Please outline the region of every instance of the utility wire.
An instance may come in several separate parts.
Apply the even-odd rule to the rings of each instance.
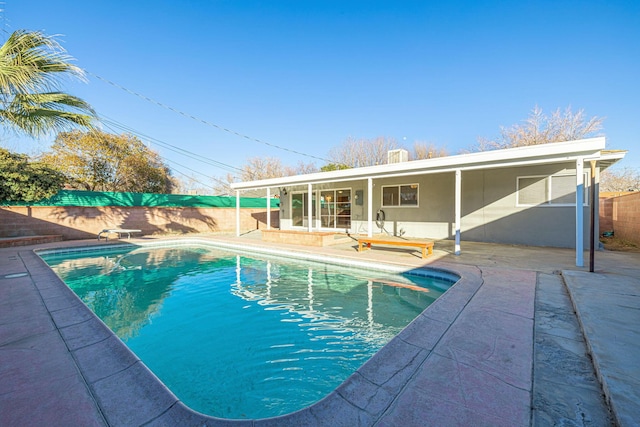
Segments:
[[[168,162],[179,166],[191,172],[199,174],[215,181],[223,185],[228,185],[228,183],[219,179],[207,175],[197,171],[179,163],[169,159],[163,158]],[[216,189],[214,186],[205,183],[195,178],[180,171],[181,170],[173,169],[177,172],[186,177],[207,188]]]
[[[234,178],[238,178],[238,172],[244,174],[248,174],[251,179],[255,179],[257,175],[253,171],[241,169],[212,159],[207,158],[152,137],[143,134],[128,126],[118,122],[105,116],[101,116],[101,122],[107,128],[116,133],[116,128],[121,131],[125,131],[138,137],[142,140],[146,139],[150,142],[154,142],[172,151],[176,152],[185,156],[216,167],[225,169],[232,174]],[[165,156],[163,156],[158,153],[160,157],[167,161],[178,165],[215,181],[223,185],[228,186],[230,182],[224,181],[215,177],[194,170],[169,159]],[[176,171],[184,175],[189,176],[179,171]],[[108,120],[102,120],[102,117],[106,118]]]
[[[116,83],[95,74],[89,71],[84,70],[86,74],[90,75],[106,83],[144,100],[188,118],[212,127],[247,140],[257,142],[264,145],[299,155],[330,163],[332,163],[331,160],[311,155],[294,150],[254,138],[226,128],[193,115],[189,114],[146,96],[126,88]]]
[[[213,180],[223,185],[227,186],[228,182],[224,181],[212,176],[205,174],[168,158],[159,154],[162,159],[167,162],[178,166],[187,170],[191,172]],[[203,182],[173,167],[172,170],[207,188],[216,189],[215,187],[209,184]],[[105,123],[106,127],[114,131],[116,131],[109,124]]]
[[[102,115],[99,120],[111,129],[115,128],[137,136],[144,140],[147,140],[155,143],[169,150],[204,163],[226,170],[233,173],[243,172],[243,169],[215,160],[203,156],[150,136],[142,133],[128,126]]]
[[[169,150],[177,152],[187,157],[218,167],[223,167],[230,168],[232,178],[238,178],[238,172],[247,173],[254,179],[256,175],[251,171],[246,171],[233,166],[200,156],[196,154],[160,140],[143,134],[130,127],[111,119],[108,120],[101,120],[107,129],[117,133],[116,129],[125,131],[133,135],[137,136],[142,140],[148,139],[150,142],[154,142],[162,146],[167,145]],[[214,176],[208,175],[172,160],[158,153],[159,156],[164,160],[175,165],[177,165],[192,172],[217,182],[222,185],[228,187],[231,181],[224,181]],[[186,177],[208,188],[216,189],[213,185],[206,184],[179,170],[174,167],[173,170]],[[175,150],[169,147],[175,147]]]

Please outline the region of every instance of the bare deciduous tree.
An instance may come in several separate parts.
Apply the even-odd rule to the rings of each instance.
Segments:
[[[414,142],[413,151],[410,155],[410,160],[418,160],[434,158],[439,157],[445,157],[449,155],[445,147],[439,147],[432,143],[428,143],[420,141]]]
[[[260,180],[285,176],[285,172],[284,167],[280,159],[271,157],[252,157],[247,160],[246,164],[242,166],[242,171],[240,175],[240,180],[245,181]]]
[[[239,181],[233,174],[229,173],[224,177],[212,177],[213,185],[213,195],[234,195],[234,190],[230,186],[231,183]]]
[[[173,194],[209,195],[213,194],[212,186],[204,182],[202,178],[197,178],[193,175],[180,174],[183,176],[177,177],[172,177],[173,183]]]
[[[540,107],[536,106],[524,123],[501,128],[500,137],[494,140],[479,138],[478,143],[471,151],[481,151],[535,145],[556,142],[571,141],[596,136],[603,126],[604,119],[596,116],[587,119],[583,109],[575,113],[569,107],[562,111],[558,109],[549,116],[544,113]]]
[[[216,194],[224,194],[229,195],[234,193],[229,184],[236,182],[260,180],[287,176],[312,173],[317,171],[317,167],[312,163],[308,164],[301,162],[294,167],[283,165],[280,159],[269,157],[254,157],[247,159],[246,164],[242,166],[242,170],[238,175],[229,174],[223,179],[214,179],[215,183],[214,187]],[[244,195],[250,196],[263,197],[267,192],[263,190],[249,192]]]
[[[359,167],[370,166],[387,163],[388,151],[396,149],[402,148],[394,138],[380,137],[372,139],[357,139],[350,137],[344,143],[339,146],[332,148],[329,152],[329,158],[333,163],[340,164],[344,164],[351,167]]]
[[[288,176],[308,174],[318,172],[317,166],[313,163],[308,163],[300,162],[294,167],[288,167],[290,166],[285,167],[285,175]]]
[[[602,172],[600,176],[600,183],[599,188],[600,192],[615,192],[640,191],[640,172],[636,169],[626,167],[628,168],[616,169],[608,169]]]
[[[388,163],[388,151],[405,148],[394,139],[386,137],[379,137],[372,139],[356,139],[350,137],[341,145],[330,150],[329,157],[333,162],[321,168],[324,170],[332,170],[343,169],[345,165],[349,167],[357,167],[370,166]],[[417,160],[447,156],[448,154],[446,148],[437,146],[433,143],[429,143],[420,141],[414,141],[413,150],[409,152],[409,160]]]

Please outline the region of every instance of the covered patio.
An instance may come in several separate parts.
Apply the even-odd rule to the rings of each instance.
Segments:
[[[576,251],[576,266],[584,266],[584,252],[592,238],[597,239],[598,204],[589,202],[598,199],[599,173],[624,157],[625,151],[606,151],[604,137],[522,147],[365,167],[237,183],[232,184],[238,199],[244,190],[265,189],[268,200],[276,193],[280,198],[281,230],[294,229],[310,232],[342,231],[372,237],[376,231],[399,236],[455,240],[455,254],[460,254],[462,235],[466,233],[469,241],[485,241],[495,243],[532,244],[538,246],[574,247]],[[404,214],[404,219],[393,224],[393,230],[385,230],[379,223],[386,210]],[[326,205],[335,212],[330,219],[321,209]],[[239,214],[237,209],[236,235],[240,235]],[[534,230],[545,226],[545,234]],[[267,210],[267,224],[270,224],[270,212]],[[565,235],[565,241],[558,240],[561,233]],[[418,199],[427,199],[420,206]]]

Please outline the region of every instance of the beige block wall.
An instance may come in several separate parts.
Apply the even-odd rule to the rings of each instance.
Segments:
[[[236,210],[232,208],[110,207],[0,207],[0,237],[12,237],[46,235],[61,235],[65,240],[95,238],[100,230],[107,228],[122,228],[141,229],[143,235],[162,234],[177,234],[215,232],[235,232],[236,222]],[[240,212],[240,227],[242,232],[258,229],[266,228],[266,210],[243,208]],[[278,209],[271,211],[271,227],[278,227]]]
[[[613,203],[615,198],[611,197],[607,198],[601,197],[599,201],[599,234],[602,235],[602,233],[614,230],[613,219]]]
[[[613,198],[612,216],[613,228],[616,237],[632,242],[640,246],[640,193],[631,194]]]

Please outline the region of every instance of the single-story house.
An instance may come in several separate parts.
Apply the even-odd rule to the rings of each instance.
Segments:
[[[455,239],[455,251],[459,254],[461,240],[497,243],[576,248],[576,265],[583,266],[583,251],[589,247],[590,219],[593,214],[597,231],[599,173],[623,158],[627,151],[605,149],[605,137],[587,139],[457,155],[406,162],[406,152],[390,152],[388,164],[237,183],[232,184],[239,198],[241,190],[266,189],[268,198],[279,193],[280,201],[280,230],[337,231],[370,236],[380,233],[406,237],[438,239]]]

